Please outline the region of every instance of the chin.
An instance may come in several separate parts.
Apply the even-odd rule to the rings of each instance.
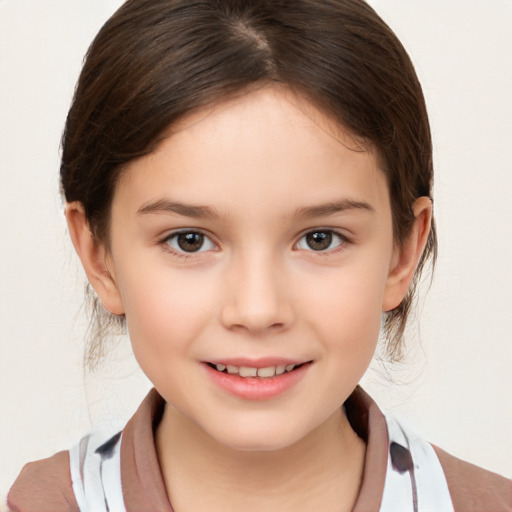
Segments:
[[[229,449],[245,452],[274,452],[285,449],[297,443],[309,433],[303,429],[299,429],[297,424],[289,420],[285,422],[274,423],[261,420],[253,420],[250,425],[244,424],[232,425],[228,426],[224,425],[220,427],[218,431],[205,431],[208,435],[220,444]]]

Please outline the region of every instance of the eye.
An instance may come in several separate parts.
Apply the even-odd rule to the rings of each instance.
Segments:
[[[334,249],[340,246],[346,241],[343,236],[331,230],[317,230],[306,233],[297,244],[297,249],[310,250],[318,252],[323,252]]]
[[[196,231],[180,231],[171,235],[164,240],[164,243],[168,245],[173,250],[180,253],[196,253],[215,249],[215,245],[207,236],[200,232]]]

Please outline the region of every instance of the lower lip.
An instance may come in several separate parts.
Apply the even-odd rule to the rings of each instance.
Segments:
[[[307,363],[296,369],[270,378],[245,377],[241,377],[237,374],[231,374],[220,372],[214,369],[204,362],[203,365],[207,371],[210,378],[220,388],[234,395],[247,400],[267,400],[278,396],[295,386],[304,376],[308,369],[311,363]]]

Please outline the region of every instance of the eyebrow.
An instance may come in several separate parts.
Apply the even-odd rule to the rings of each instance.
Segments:
[[[166,213],[182,215],[182,216],[196,218],[218,218],[218,214],[211,208],[207,206],[186,204],[178,202],[170,201],[165,199],[161,199],[156,201],[146,203],[138,209],[137,214],[141,215],[159,213]]]
[[[344,200],[330,202],[318,205],[303,207],[296,210],[294,217],[311,218],[329,215],[343,212],[349,210],[364,210],[375,214],[375,209],[370,204],[366,202],[348,199],[342,199]]]
[[[163,199],[146,203],[138,209],[137,214],[142,215],[160,213],[176,214],[187,217],[196,218],[211,218],[216,219],[220,216],[209,206],[187,204]],[[318,205],[302,207],[297,209],[294,216],[298,218],[312,218],[339,213],[349,210],[365,210],[374,213],[374,209],[369,203],[347,199],[330,202]]]

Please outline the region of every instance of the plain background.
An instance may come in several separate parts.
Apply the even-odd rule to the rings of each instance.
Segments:
[[[440,255],[434,281],[409,331],[409,359],[393,368],[376,365],[365,377],[365,386],[385,411],[390,409],[429,440],[458,456],[512,478],[512,314],[512,99],[512,0],[374,0],[369,2],[393,28],[410,53],[424,87],[434,138],[436,175],[435,205],[440,241]],[[150,386],[138,370],[125,341],[111,354],[98,374],[84,375],[81,362],[86,323],[81,309],[84,279],[67,237],[58,190],[59,140],[83,55],[96,32],[121,1],[109,0],[0,0],[0,497],[0,501],[25,462],[45,457],[70,446],[95,425],[114,429],[125,422]]]

